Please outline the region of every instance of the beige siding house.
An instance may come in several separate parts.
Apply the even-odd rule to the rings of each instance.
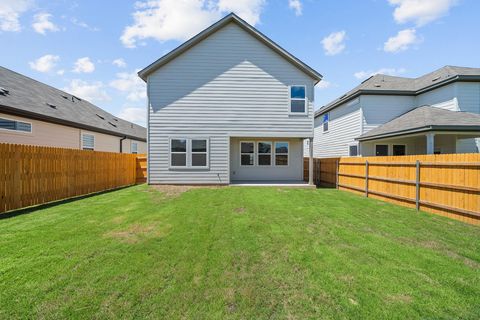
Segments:
[[[140,126],[118,118],[101,109],[85,100],[49,86],[7,69],[0,66],[0,143],[8,143],[90,150],[111,152],[134,153],[146,153],[146,129]]]

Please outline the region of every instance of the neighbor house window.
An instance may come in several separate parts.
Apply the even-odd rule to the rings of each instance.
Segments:
[[[240,143],[241,159],[241,166],[253,166],[254,164],[254,142],[242,142]]]
[[[191,142],[191,166],[194,167],[206,167],[207,165],[207,140],[205,139],[192,139]]]
[[[290,89],[290,112],[293,113],[306,113],[307,109],[306,91],[306,87],[304,86],[291,86]]]
[[[28,132],[32,132],[32,126],[30,123],[14,120],[2,118],[0,118],[0,129],[16,131]]]
[[[349,145],[349,156],[358,156],[358,145],[356,144],[351,144],[353,145]]]
[[[288,165],[289,147],[289,143],[287,142],[275,142],[275,165],[278,166],[286,166]]]
[[[329,129],[329,113],[325,113],[323,116],[322,122],[323,128],[323,132],[327,132]]]
[[[204,138],[172,138],[170,141],[170,167],[177,168],[204,168],[208,167],[208,139]]]
[[[82,134],[82,149],[85,150],[94,150],[95,142],[95,136],[92,134]]]
[[[382,144],[378,144],[376,145],[375,146],[375,155],[378,156],[388,156],[388,145]]]
[[[138,143],[136,142],[132,142],[131,145],[131,153],[133,154],[137,154],[138,152]]]
[[[393,145],[392,149],[393,153],[393,156],[401,156],[406,155],[406,145]]]
[[[270,166],[271,164],[272,150],[272,143],[270,142],[258,142],[258,150],[257,148],[258,156],[258,165],[261,166]]]

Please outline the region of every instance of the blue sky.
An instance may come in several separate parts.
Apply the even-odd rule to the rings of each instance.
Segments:
[[[317,86],[315,106],[318,108],[348,91],[370,75],[377,72],[408,77],[416,77],[445,65],[480,67],[480,19],[480,1],[476,0],[272,0],[182,0],[131,1],[0,0],[0,38],[2,45],[0,65],[84,98],[114,114],[143,125],[146,105],[144,83],[136,77],[136,72],[229,12],[234,11],[280,45],[324,75],[324,82]]]

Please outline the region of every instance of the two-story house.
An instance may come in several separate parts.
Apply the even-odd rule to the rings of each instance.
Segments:
[[[462,153],[479,152],[480,144],[480,121],[480,68],[471,68],[447,66],[415,79],[377,74],[364,81],[352,90],[318,110],[315,114],[315,134],[313,148],[315,157],[361,156],[408,155],[417,154]]]
[[[139,72],[139,76],[147,83],[148,107],[148,183],[153,184],[228,184],[238,182],[284,181],[300,183],[303,179],[303,139],[313,139],[313,112],[314,86],[323,78],[320,74],[293,56],[239,17],[232,13],[214,24]]]

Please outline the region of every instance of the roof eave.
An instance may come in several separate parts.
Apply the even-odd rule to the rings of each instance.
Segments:
[[[430,126],[414,128],[392,132],[370,136],[360,137],[355,138],[355,140],[360,141],[368,141],[380,139],[385,138],[389,138],[404,135],[430,131],[444,131],[467,132],[474,132],[478,131],[480,135],[480,126],[454,126],[456,125],[448,126],[440,126],[432,125]]]

